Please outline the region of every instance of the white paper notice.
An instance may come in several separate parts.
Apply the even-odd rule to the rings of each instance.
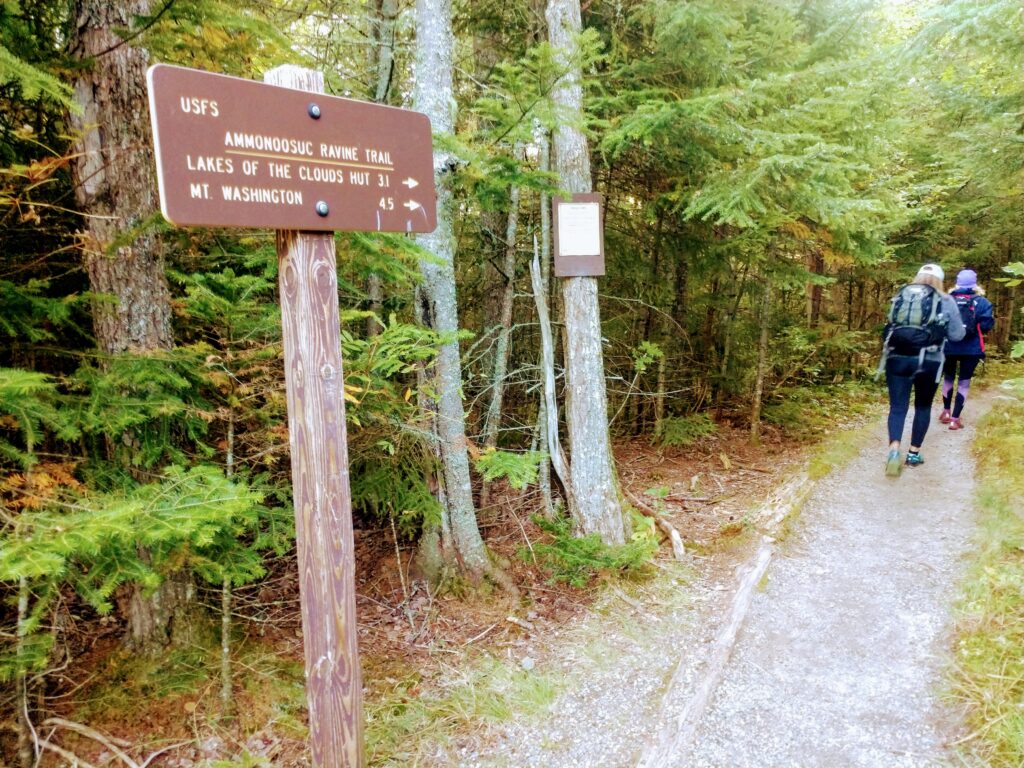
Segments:
[[[558,208],[558,251],[561,256],[596,256],[601,255],[600,204],[596,202],[574,202],[572,203],[559,203]]]

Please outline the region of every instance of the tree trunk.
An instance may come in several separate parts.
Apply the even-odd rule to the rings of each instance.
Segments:
[[[822,304],[823,288],[820,284],[808,282],[807,289],[807,321],[810,328],[815,328],[819,325]],[[808,255],[808,269],[815,275],[821,275],[824,271],[824,258],[819,250]]]
[[[130,28],[135,17],[149,12],[149,0],[78,0],[75,14],[77,26],[73,54],[86,65],[74,85],[74,95],[82,113],[69,115],[70,127],[79,135],[72,170],[76,200],[85,217],[83,245],[92,291],[113,296],[117,303],[98,301],[93,306],[96,337],[102,352],[113,354],[129,350],[144,352],[172,347],[169,293],[164,270],[164,260],[156,236],[145,226],[158,209],[145,77],[147,53],[122,41],[114,30]]]
[[[622,544],[626,539],[626,521],[622,511],[614,469],[609,436],[597,280],[591,277],[575,277],[563,279],[564,318],[566,331],[567,418],[572,456],[572,495],[576,503],[574,519],[583,534],[598,532],[605,544]],[[585,136],[576,126],[582,122],[582,90],[580,68],[570,66],[581,24],[580,0],[549,0],[546,11],[550,42],[567,73],[553,90],[553,99],[567,117],[554,133],[555,163],[561,187],[570,192],[590,192],[591,172]]]
[[[571,509],[575,508],[571,478],[571,470],[560,444],[558,429],[558,412],[555,389],[554,358],[553,336],[538,258],[535,253],[531,266],[531,279],[538,316],[538,322],[541,338],[541,354],[540,369],[543,377],[541,414],[546,420],[545,428],[543,432],[551,462],[566,494],[567,506]]]
[[[230,645],[232,593],[232,582],[226,575],[222,580],[221,595],[221,697],[222,715],[226,716],[231,712],[232,696],[232,679],[230,661]],[[234,476],[235,449],[235,416],[233,407],[230,407],[227,426],[225,460],[225,475],[229,478]]]
[[[763,291],[759,318],[760,330],[755,385],[751,409],[750,441],[757,445],[760,441],[760,425],[764,387],[768,356],[769,327],[771,303],[771,283],[769,278],[763,277]]]
[[[20,578],[19,583],[17,610],[16,641],[16,656],[17,670],[15,678],[16,695],[18,756],[20,768],[31,768],[36,763],[33,748],[33,729],[29,707],[28,675],[22,658],[28,631],[29,587],[26,578]]]
[[[546,305],[550,284],[551,232],[551,220],[550,199],[548,193],[542,192],[540,196],[540,220],[541,224],[540,247],[540,283],[534,286],[535,295],[539,290],[539,299],[535,296],[535,300],[544,301]],[[549,519],[554,516],[554,507],[551,482],[551,469],[554,455],[549,451],[549,460],[541,463],[538,474],[538,482],[544,503],[544,514]],[[537,122],[534,127],[535,142],[538,146],[539,168],[542,172],[548,172],[550,168],[550,143],[548,131]],[[548,418],[547,394],[542,386],[539,400],[537,433],[539,445],[547,448],[550,444]],[[538,243],[535,235],[534,240],[534,260],[538,255]],[[557,414],[553,420],[556,438],[558,422]],[[552,350],[551,361],[553,366],[554,354]],[[552,403],[554,399],[552,387]]]
[[[84,65],[74,84],[74,96],[82,112],[69,114],[69,126],[78,136],[71,170],[76,200],[84,216],[82,246],[92,292],[115,299],[112,303],[101,299],[92,305],[96,341],[102,354],[111,355],[126,352],[145,353],[171,349],[173,343],[169,293],[160,243],[149,225],[158,208],[145,76],[148,54],[122,40],[115,30],[130,28],[136,16],[149,13],[149,0],[77,0],[74,17],[76,24],[71,53]],[[181,574],[166,580],[151,597],[143,594],[137,585],[129,601],[127,644],[139,650],[154,650],[171,639],[171,620],[184,610],[192,595],[191,583]]]
[[[511,335],[513,316],[515,288],[516,252],[520,191],[518,186],[513,186],[510,192],[510,207],[507,220],[504,255],[502,270],[505,283],[501,301],[499,334],[495,345],[491,397],[486,415],[483,432],[483,444],[485,449],[496,447],[501,419],[503,397],[511,348]],[[485,481],[481,485],[480,500],[480,507],[484,509],[489,503],[489,484]]]
[[[452,222],[452,196],[449,186],[450,167],[456,160],[446,152],[436,151],[434,157],[438,226],[433,233],[417,236],[418,243],[436,256],[437,260],[422,260],[420,264],[427,306],[425,316],[431,328],[450,338],[440,349],[436,359],[436,390],[438,394],[437,437],[441,457],[451,542],[443,542],[446,561],[460,566],[476,579],[488,568],[488,558],[478,527],[473,504],[462,392],[461,362],[458,342],[452,338],[458,329],[454,265],[455,245]],[[450,0],[417,0],[416,80],[414,98],[416,109],[428,115],[436,133],[454,132],[455,97],[452,84],[454,60],[451,7]]]
[[[667,382],[667,365],[666,356],[664,353],[658,359],[658,366],[654,413],[654,428],[653,433],[656,438],[661,437],[664,431],[665,410],[665,406]]]

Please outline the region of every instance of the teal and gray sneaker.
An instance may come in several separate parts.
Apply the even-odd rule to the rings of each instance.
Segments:
[[[885,474],[890,477],[899,477],[902,467],[899,449],[893,449],[888,452],[885,468]]]
[[[912,453],[908,452],[905,462],[907,466],[911,466],[912,467],[922,465],[924,462],[924,460],[919,453]]]

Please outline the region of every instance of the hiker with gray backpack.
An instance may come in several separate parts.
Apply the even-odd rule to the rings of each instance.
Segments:
[[[946,342],[963,340],[965,331],[956,302],[943,291],[944,271],[937,264],[925,264],[919,270],[913,281],[904,287],[893,297],[884,332],[883,351],[879,371],[885,372],[890,404],[888,427],[889,446],[885,468],[886,476],[899,476],[903,465],[914,467],[925,462],[919,452],[930,423],[932,402],[940,380]],[[905,422],[909,409],[911,390],[914,394],[914,417],[912,422],[910,447],[905,460],[901,460],[900,446]]]

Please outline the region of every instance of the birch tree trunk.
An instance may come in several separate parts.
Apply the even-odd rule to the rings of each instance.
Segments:
[[[462,374],[458,342],[452,338],[442,346],[436,358],[436,388],[438,395],[436,432],[441,458],[447,521],[441,527],[442,556],[477,578],[490,568],[487,555],[478,527],[473,504],[462,392]],[[415,109],[428,115],[435,133],[453,133],[455,119],[455,99],[453,89],[454,50],[452,26],[451,0],[416,0],[417,40],[416,45]],[[437,191],[437,229],[432,233],[417,236],[418,243],[438,258],[420,262],[425,300],[424,317],[431,328],[444,335],[453,336],[458,329],[454,266],[455,245],[452,222],[452,196],[448,184],[449,172],[456,159],[446,152],[434,151],[434,168]]]
[[[148,55],[121,38],[115,30],[130,28],[137,16],[149,14],[149,0],[78,0],[74,6],[75,29],[71,44],[72,55],[84,64],[74,84],[74,97],[82,111],[68,115],[70,129],[79,135],[75,146],[72,176],[76,200],[84,216],[82,248],[92,291],[116,301],[97,300],[92,307],[96,343],[103,354],[158,352],[172,348],[170,298],[160,243],[147,223],[158,209],[145,77]],[[183,573],[168,576],[154,594],[146,595],[136,586],[128,602],[126,643],[137,650],[152,651],[172,639],[170,633],[189,628],[187,621],[172,622],[192,600],[192,584]],[[124,443],[132,443],[133,437],[126,434]]]
[[[28,633],[29,585],[24,577],[19,580],[16,633],[16,654],[17,671],[14,682],[16,690],[15,701],[17,709],[17,739],[18,759],[20,768],[32,768],[35,763],[35,754],[33,748],[33,729],[29,707],[28,674],[22,658],[25,652],[25,644]]]
[[[618,492],[610,445],[597,284],[596,277],[575,277],[562,280],[566,346],[567,418],[571,456],[572,497],[575,501],[573,516],[582,534],[598,533],[605,544],[622,544],[626,538],[626,526]],[[581,72],[569,66],[581,26],[580,0],[549,0],[546,11],[550,43],[566,71],[553,92],[553,99],[565,117],[554,133],[555,166],[561,187],[571,192],[590,192],[592,183],[586,138],[578,127],[582,122],[582,101]]]
[[[551,249],[551,223],[550,196],[543,191],[540,195],[540,217],[541,225],[540,248],[540,276],[539,300],[546,302],[549,295]],[[538,484],[542,494],[545,516],[550,519],[554,516],[554,506],[551,483],[551,468],[555,453],[549,449],[549,460],[541,463],[538,474]],[[542,386],[539,401],[537,430],[539,446],[551,446],[551,440],[549,436],[547,396]],[[535,122],[534,130],[535,142],[538,146],[540,170],[547,173],[550,169],[550,143],[548,131]],[[535,235],[534,244],[534,258],[537,258],[537,240]],[[553,420],[557,439],[557,416]],[[533,286],[536,294],[538,286]],[[541,367],[543,372],[543,354]]]

